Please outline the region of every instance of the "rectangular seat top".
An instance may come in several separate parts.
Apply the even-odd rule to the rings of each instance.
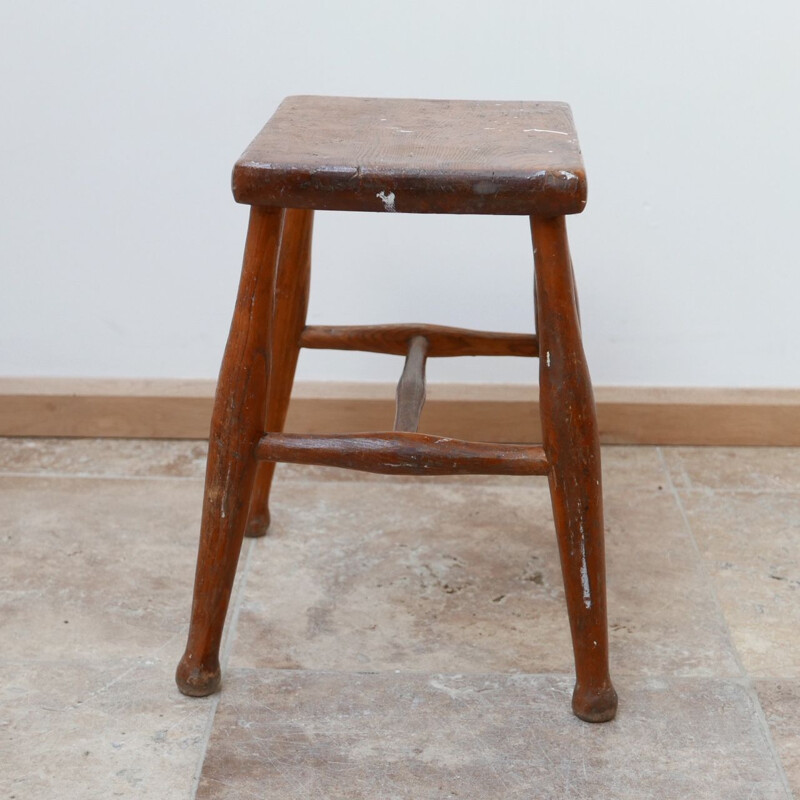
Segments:
[[[288,96],[233,168],[233,194],[238,203],[323,209],[425,213],[515,214],[546,216],[579,213],[587,201],[585,172],[569,105],[556,102],[514,102],[386,99],[314,96]]]

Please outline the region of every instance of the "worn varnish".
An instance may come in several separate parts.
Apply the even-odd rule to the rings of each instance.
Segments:
[[[177,669],[177,682],[182,692],[189,695],[204,696],[216,690],[220,682],[219,651],[223,627],[248,515],[249,501],[256,473],[256,447],[262,435],[265,416],[270,352],[264,345],[270,338],[278,249],[284,212],[280,209],[252,207],[239,290],[228,340],[218,381],[210,433],[200,538],[191,620],[186,651]]]
[[[603,514],[599,441],[592,388],[583,348],[564,217],[552,219],[531,219],[531,226],[535,255],[538,331],[541,351],[539,360],[540,408],[545,453],[550,466],[549,481],[575,656],[577,681],[573,698],[573,709],[578,716],[589,721],[606,721],[614,717],[618,699],[609,676],[605,576]]]
[[[417,431],[422,410],[425,400],[425,364],[427,356],[428,342],[424,336],[415,336],[410,340],[408,353],[402,374],[396,390],[396,413],[394,427],[394,431],[413,432]]]
[[[302,347],[312,349],[337,349],[400,355],[406,355],[410,340],[416,337],[423,337],[428,341],[427,357],[480,356],[497,356],[501,355],[534,357],[538,355],[538,343],[535,335],[523,333],[506,333],[478,331],[438,325],[390,325],[363,326],[308,326],[303,330],[300,340]]]
[[[586,202],[585,172],[569,105],[551,102],[424,100],[299,96],[287,98],[234,166],[233,193],[239,203],[365,211],[429,213],[555,215],[581,212]]]
[[[284,103],[234,167],[234,197],[252,207],[239,294],[219,380],[212,424],[192,617],[186,651],[177,671],[178,687],[187,695],[208,695],[220,686],[219,645],[243,535],[263,536],[269,525],[268,502],[275,461],[331,466],[391,474],[430,475],[475,474],[548,476],[575,658],[576,683],[571,707],[579,718],[596,723],[614,718],[618,700],[609,676],[600,452],[592,389],[582,344],[577,296],[563,215],[582,211],[586,195],[585,175],[569,108],[565,104],[290,97]],[[313,209],[529,215],[535,259],[533,333],[495,333],[419,324],[364,326],[306,326]],[[467,355],[539,356],[541,413],[543,445],[470,442],[416,433],[425,397],[425,359]],[[407,356],[397,391],[395,431],[315,436],[282,432],[300,347],[367,351]]]
[[[282,431],[286,417],[300,346],[300,336],[304,326],[308,302],[313,211],[304,209],[286,209],[284,218],[274,291],[271,335],[264,345],[269,348],[270,366],[267,382],[267,398],[265,430]],[[250,511],[245,535],[252,537],[263,536],[270,525],[269,497],[275,466],[273,462],[259,464],[250,503]]]
[[[337,467],[384,474],[421,475],[470,475],[474,474],[525,475],[548,475],[549,465],[542,446],[534,445],[497,444],[474,442],[409,432],[382,432],[376,433],[316,435],[281,433],[264,435],[256,450],[258,458],[290,463]]]

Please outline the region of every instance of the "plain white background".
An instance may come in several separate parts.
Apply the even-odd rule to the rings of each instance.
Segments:
[[[596,385],[689,386],[800,386],[797,231],[800,215],[800,7],[795,0],[670,2],[553,0],[353,2],[59,2],[3,2],[0,35],[0,374],[24,376],[139,377],[216,377],[238,280],[247,211],[231,201],[230,166],[285,95],[303,93],[490,99],[560,99],[572,103],[589,175],[589,205],[569,223],[590,365]],[[317,215],[310,322],[323,323],[419,321],[513,330],[529,330],[532,316],[531,255],[526,220],[326,213]],[[396,380],[401,364],[393,357],[307,352],[301,356],[300,379]],[[535,363],[525,359],[432,360],[428,374],[433,381],[535,381]]]

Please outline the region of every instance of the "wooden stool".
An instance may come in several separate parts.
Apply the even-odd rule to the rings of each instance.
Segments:
[[[327,465],[390,474],[438,475],[461,474],[548,475],[575,656],[574,714],[586,721],[612,720],[618,701],[609,676],[600,455],[592,388],[584,354],[564,215],[582,212],[586,201],[585,173],[569,107],[562,103],[407,100],[301,96],[287,98],[237,163],[232,176],[235,201],[251,205],[241,281],[218,384],[211,428],[198,560],[188,644],[177,671],[177,684],[184,694],[205,697],[220,686],[219,646],[243,535],[263,536],[270,522],[268,502],[275,462]],[[535,334],[490,333],[426,325],[335,327],[305,326],[314,209],[390,212],[527,215],[530,219],[535,261]],[[416,433],[424,398],[425,358],[466,355],[539,356],[543,446],[459,441]],[[329,436],[282,433],[300,346],[407,355],[397,392],[395,432]]]

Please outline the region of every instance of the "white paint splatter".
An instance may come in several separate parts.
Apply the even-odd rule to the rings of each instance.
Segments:
[[[388,212],[396,212],[395,201],[395,193],[391,192],[385,193],[382,191],[375,195],[383,202],[384,206],[384,210]]]
[[[523,132],[536,132],[553,133],[553,134],[569,136],[569,132],[555,131],[557,130],[542,129],[532,128],[530,129],[523,129]]]
[[[444,681],[444,676],[438,676],[429,680],[429,685],[433,688],[443,692],[449,696],[452,700],[460,700],[466,698],[473,697],[476,693],[482,691],[470,685],[463,687],[448,686]],[[451,681],[461,679],[461,675],[450,676]]]
[[[551,366],[551,358],[550,351],[546,351],[546,364],[548,368]]]
[[[586,609],[591,609],[592,605],[591,592],[588,573],[588,569],[585,546],[585,537],[583,527],[583,522],[580,523],[581,543],[581,579],[583,590],[583,599]]]

